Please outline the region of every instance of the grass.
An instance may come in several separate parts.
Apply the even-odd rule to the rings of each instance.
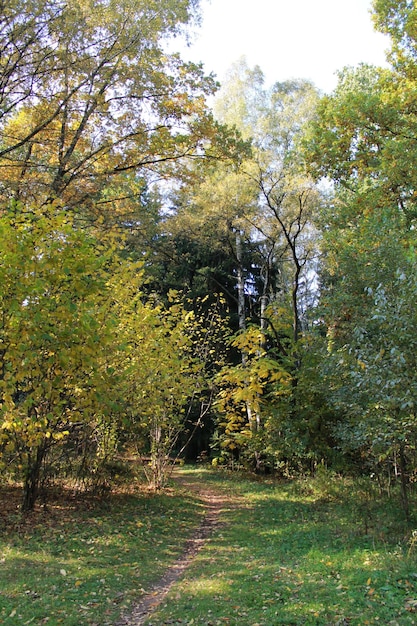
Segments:
[[[237,499],[239,508],[227,507],[222,514],[225,523],[204,546],[156,613],[149,618],[148,625],[176,624],[213,626],[344,625],[382,624],[391,626],[417,624],[417,538],[405,523],[397,502],[379,498],[367,481],[353,483],[323,474],[314,480],[290,482],[262,482],[200,468],[182,471],[189,480],[207,483]],[[189,492],[174,486],[164,494],[153,496],[143,491],[115,493],[102,502],[89,499],[74,499],[67,491],[60,492],[44,511],[41,507],[23,522],[12,506],[15,491],[5,488],[0,493],[0,624],[7,626],[26,624],[109,626],[146,590],[155,582],[180,553],[185,541],[201,519],[202,507]]]
[[[202,513],[200,505],[178,489],[161,495],[118,493],[101,502],[87,499],[74,499],[70,493],[63,492],[48,505],[48,510],[39,509],[23,522],[16,512],[0,517],[0,623],[6,626],[20,624],[41,624],[75,626],[113,624],[122,611],[128,610],[131,602],[159,578],[181,551],[182,544],[192,532]],[[15,495],[10,488],[0,492],[0,508],[14,500]]]
[[[263,626],[288,625],[364,625],[368,624],[399,625],[417,624],[417,549],[396,503],[379,500],[368,483],[352,483],[327,476],[314,481],[269,484],[209,475],[203,478],[239,497],[244,504],[240,509],[227,511],[224,516],[227,524],[201,551],[183,578],[170,593],[165,604],[147,621],[154,626],[165,624]]]

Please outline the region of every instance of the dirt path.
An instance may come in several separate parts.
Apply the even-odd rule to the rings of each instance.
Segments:
[[[207,540],[222,524],[220,517],[221,512],[237,505],[227,495],[218,492],[206,485],[199,485],[182,477],[177,477],[178,482],[188,490],[194,491],[199,499],[204,503],[206,511],[200,525],[193,535],[186,543],[183,553],[173,565],[167,570],[163,576],[144,596],[133,608],[128,615],[124,615],[114,626],[142,626],[162,602],[175,582],[179,579]]]

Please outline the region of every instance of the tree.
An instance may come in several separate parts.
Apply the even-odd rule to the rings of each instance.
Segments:
[[[112,369],[119,372],[122,414],[122,438],[127,449],[140,458],[149,459],[149,465],[144,465],[151,487],[158,491],[164,486],[173,463],[180,437],[186,428],[187,416],[186,406],[204,394],[207,386],[204,369],[210,358],[204,347],[211,342],[201,338],[202,329],[193,312],[185,309],[173,291],[170,295],[170,304],[166,306],[152,298],[148,303],[138,288],[142,275],[135,276],[135,264],[127,272],[123,262],[120,273],[116,271],[110,280],[112,297],[109,310],[113,319],[119,320],[114,330],[119,348],[112,356]],[[198,346],[193,340],[197,334]]]
[[[31,510],[35,505],[42,481],[48,477],[48,467],[58,449],[64,452],[68,468],[75,462],[71,455],[80,456],[82,448],[90,454],[81,454],[84,470],[98,473],[103,483],[105,465],[123,444],[135,445],[140,454],[151,457],[150,482],[155,489],[162,488],[171,465],[173,452],[187,420],[185,404],[206,394],[207,383],[204,371],[212,360],[212,346],[223,334],[214,311],[211,315],[211,330],[207,327],[208,315],[201,322],[174,299],[165,307],[153,299],[147,302],[142,292],[143,264],[126,259],[119,253],[100,245],[90,236],[74,227],[73,219],[54,206],[27,212],[19,206],[0,218],[2,241],[1,251],[0,368],[0,451],[3,467],[10,466],[13,473],[24,481],[23,510]]]
[[[253,159],[242,165],[241,172],[254,184],[258,194],[258,208],[247,215],[246,219],[258,242],[261,260],[260,277],[262,285],[259,299],[261,307],[260,315],[261,325],[265,328],[268,322],[265,315],[267,303],[276,300],[279,290],[286,295],[289,290],[293,319],[293,336],[296,344],[302,331],[303,301],[308,300],[301,295],[303,282],[305,289],[308,282],[308,274],[314,271],[315,232],[312,218],[320,203],[320,198],[312,179],[308,175],[301,159],[300,143],[305,125],[312,117],[317,100],[317,92],[310,83],[303,81],[290,81],[275,84],[269,89],[265,88],[262,72],[258,67],[251,71],[242,59],[234,68],[218,96],[216,112],[221,121],[236,124],[243,135],[251,136],[253,143]],[[275,275],[275,284],[271,281]]]
[[[391,465],[399,459],[404,509],[409,514],[406,485],[409,471],[415,466],[414,356],[414,343],[409,333],[416,320],[408,303],[412,301],[415,281],[415,212],[416,168],[414,142],[416,120],[412,94],[415,88],[415,41],[414,37],[415,9],[412,3],[378,0],[374,3],[375,21],[379,28],[391,35],[393,44],[390,56],[393,66],[389,71],[363,66],[355,70],[346,70],[340,76],[338,87],[333,94],[322,99],[308,144],[312,168],[316,175],[329,177],[333,183],[333,197],[327,210],[322,215],[324,261],[321,272],[323,320],[327,326],[329,356],[321,364],[327,378],[332,400],[341,419],[334,432],[347,455],[354,453],[358,464],[377,472],[381,462],[386,461]]]
[[[311,119],[317,99],[317,92],[310,83],[301,81],[278,83],[267,89],[260,68],[250,70],[243,59],[233,69],[227,82],[219,93],[216,112],[221,121],[236,124],[243,135],[252,137],[252,156],[241,164],[240,176],[247,179],[255,191],[256,203],[250,212],[243,212],[242,220],[256,252],[251,261],[252,273],[256,278],[252,286],[252,298],[256,305],[256,317],[260,328],[258,354],[251,351],[248,360],[248,381],[252,379],[250,368],[255,367],[253,379],[260,381],[262,377],[256,375],[259,355],[263,355],[264,372],[270,371],[271,378],[265,377],[261,386],[270,389],[268,394],[259,388],[259,402],[251,399],[260,412],[254,410],[256,429],[272,428],[272,412],[282,420],[285,411],[295,411],[296,395],[292,395],[292,410],[288,397],[288,379],[296,389],[301,363],[301,340],[307,329],[307,313],[315,300],[310,286],[315,276],[317,232],[312,219],[320,204],[320,196],[301,159],[300,144],[306,123]],[[292,317],[292,331],[288,337],[288,328],[278,317],[285,309],[289,309]],[[263,434],[259,442],[258,459],[262,455],[268,435]],[[230,406],[230,377],[224,371],[228,401]],[[280,376],[276,378],[268,364],[274,362]],[[252,345],[252,328],[247,333],[248,345]],[[256,386],[248,384],[247,394],[251,396]],[[240,394],[241,383],[237,383],[236,394]],[[271,408],[281,404],[281,411]],[[238,345],[246,345],[243,337]],[[265,402],[265,397],[269,398],[269,406]]]
[[[215,407],[219,413],[217,438],[218,450],[216,461],[224,463],[230,457],[242,464],[246,464],[260,471],[268,465],[268,456],[273,457],[270,445],[271,441],[268,423],[272,418],[274,407],[290,395],[291,383],[291,376],[282,360],[278,360],[263,347],[266,343],[264,333],[253,325],[231,338],[231,345],[243,355],[241,363],[234,365],[229,363],[221,369],[216,379],[219,389]]]
[[[10,463],[24,482],[23,510],[32,510],[38,496],[44,465],[53,448],[61,445],[80,424],[91,423],[108,412],[104,391],[109,384],[106,368],[102,368],[101,352],[111,340],[109,329],[102,325],[99,310],[105,287],[105,266],[107,259],[102,250],[97,250],[95,240],[74,229],[70,218],[53,206],[30,211],[18,206],[1,216],[0,311],[1,326],[0,377],[0,447],[3,463]]]
[[[307,171],[300,147],[308,122],[313,118],[318,100],[318,94],[313,85],[307,81],[290,81],[274,85],[271,97],[271,106],[267,121],[268,148],[266,152],[265,164],[259,174],[260,187],[264,197],[265,212],[270,221],[281,236],[287,262],[290,266],[293,327],[293,336],[295,344],[308,326],[308,311],[315,299],[310,283],[316,271],[317,240],[318,235],[315,223],[315,217],[322,202],[322,197]]]
[[[232,138],[215,124],[204,100],[216,88],[213,79],[203,75],[201,66],[183,63],[178,55],[166,55],[164,41],[177,33],[192,20],[198,5],[196,0],[171,1],[127,0],[118,3],[47,0],[36,2],[14,0],[3,4],[0,21],[0,136],[1,196],[3,200],[12,197],[31,203],[47,203],[57,198],[66,206],[90,208],[94,216],[112,206],[103,194],[111,178],[123,182],[129,171],[146,178],[156,171],[164,177],[177,160],[209,154],[213,157],[223,153]],[[133,184],[127,195],[131,197],[135,193]]]
[[[373,15],[374,23],[377,29],[385,34],[390,35],[392,47],[389,57],[397,68],[409,69],[411,72],[416,60],[416,33],[415,29],[417,17],[416,8],[413,2],[406,0],[374,0],[373,5]]]

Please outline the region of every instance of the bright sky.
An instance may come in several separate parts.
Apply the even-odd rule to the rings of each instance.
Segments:
[[[202,61],[207,72],[214,72],[220,81],[234,62],[244,55],[250,66],[259,65],[269,83],[294,78],[306,78],[312,80],[319,89],[329,93],[337,84],[336,72],[346,66],[355,66],[362,62],[383,66],[385,59],[384,51],[388,48],[389,40],[381,34],[374,32],[370,14],[371,0],[201,0],[203,11],[203,23],[191,47],[181,53],[183,58],[197,62]]]

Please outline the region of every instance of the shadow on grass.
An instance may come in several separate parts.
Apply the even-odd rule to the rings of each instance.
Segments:
[[[405,528],[401,511],[387,502],[368,502],[362,516],[361,503],[351,491],[340,492],[339,497],[315,497],[288,484],[264,485],[247,481],[240,483],[225,480],[223,486],[243,494],[247,506],[224,512],[225,526],[201,551],[181,582],[171,592],[166,603],[148,621],[154,626],[170,623],[197,624],[235,624],[241,626],[307,625],[376,624],[396,625],[417,624],[417,562],[415,553],[407,554],[407,545],[404,541]]]
[[[185,542],[197,524],[202,514],[201,505],[188,494],[172,490],[157,496],[145,493],[129,494],[124,493],[112,494],[103,501],[84,496],[74,496],[70,491],[62,490],[49,501],[46,508],[39,506],[34,513],[22,519],[18,510],[18,491],[7,489],[0,493],[0,506],[3,513],[0,530],[0,623],[7,625],[24,624],[62,624],[69,626],[113,624],[117,617],[161,575],[178,556]]]

